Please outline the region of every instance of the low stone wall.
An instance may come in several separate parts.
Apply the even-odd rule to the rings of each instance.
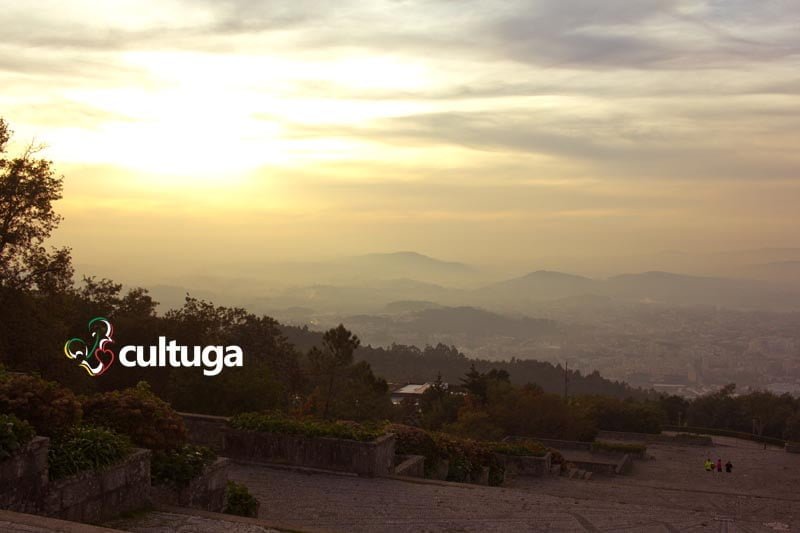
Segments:
[[[224,445],[224,432],[227,426],[228,417],[179,412],[187,429],[188,441],[192,444],[206,446],[213,449],[218,452],[222,450]]]
[[[424,478],[425,476],[425,457],[420,455],[396,455],[396,465],[394,469],[394,474],[400,476]]]
[[[652,443],[705,446],[713,446],[713,441],[711,437],[707,435],[696,435],[692,434],[680,435],[649,434],[645,433],[609,431],[605,430],[598,431],[597,440],[608,440],[631,441],[646,443]]]
[[[49,439],[45,437],[36,437],[13,456],[0,462],[0,508],[26,513],[35,513],[45,494],[48,481],[48,457]]]
[[[538,442],[547,447],[556,449],[557,450],[579,450],[590,451],[591,447],[591,442],[573,441],[534,437],[507,436],[502,440],[505,442],[511,442],[534,441]]]
[[[616,465],[615,473],[619,475],[627,474],[632,470],[633,466],[632,456],[625,454]]]
[[[97,522],[109,519],[124,513],[141,509],[150,504],[150,451],[139,449],[120,463],[100,471],[83,472],[68,478],[51,482],[48,486],[41,513],[45,515],[78,522]]]
[[[368,442],[320,437],[308,437],[251,431],[245,431],[225,428],[223,454],[234,459],[265,463],[275,463],[355,473],[364,476],[386,476],[392,473],[394,465],[395,435],[383,435],[374,441]]]
[[[543,457],[529,456],[516,456],[496,453],[494,455],[498,462],[505,467],[507,473],[512,475],[538,477],[546,475],[550,473],[552,455],[548,451]]]
[[[789,453],[800,453],[800,443],[796,442],[786,442],[785,445],[785,451]]]
[[[573,465],[577,468],[590,472],[594,474],[608,475],[612,476],[618,474],[618,463],[610,461],[593,460],[568,458],[565,457],[565,461]]]
[[[186,487],[174,487],[167,485],[154,485],[151,489],[152,500],[160,505],[167,505],[196,508],[214,512],[221,512],[224,506],[225,495],[231,463],[229,458],[218,458],[215,462],[207,466],[202,474],[194,479]]]
[[[637,459],[642,460],[647,459],[647,450],[637,451],[622,451],[610,450],[599,448],[592,447],[591,452],[594,455],[604,457],[621,458],[628,455],[632,459]]]

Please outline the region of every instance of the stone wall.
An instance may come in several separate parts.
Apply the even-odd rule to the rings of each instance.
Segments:
[[[696,435],[692,434],[678,435],[653,434],[630,432],[623,432],[600,430],[597,436],[597,440],[611,440],[632,441],[644,443],[655,443],[684,445],[713,446],[713,441],[711,437],[707,435]]]
[[[245,431],[226,428],[224,435],[224,455],[235,459],[255,462],[284,464],[338,471],[351,472],[364,476],[386,476],[393,472],[394,462],[395,435],[384,435],[372,442],[361,442],[352,440],[277,434],[264,432]]]
[[[27,513],[35,513],[45,494],[48,482],[48,455],[49,439],[44,437],[35,437],[32,441],[12,456],[0,462],[0,508]]]
[[[425,457],[420,455],[395,455],[396,464],[394,470],[394,474],[400,476],[424,478],[425,476]]]
[[[632,470],[633,466],[632,456],[625,454],[620,460],[617,464],[615,471],[616,474],[622,475],[627,474]]]
[[[786,442],[785,445],[785,451],[789,453],[800,453],[800,443],[796,442]]]
[[[539,477],[550,473],[552,454],[548,452],[543,457],[529,456],[517,456],[502,454],[494,454],[499,463],[505,467],[507,473],[511,475]]]
[[[215,462],[205,468],[203,473],[194,479],[185,487],[174,487],[167,485],[154,485],[151,490],[152,501],[161,505],[167,505],[196,508],[214,512],[221,512],[223,508],[231,461],[227,458],[218,458]]]
[[[99,471],[83,472],[71,477],[49,483],[40,514],[78,522],[98,522],[112,518],[120,514],[141,509],[150,504],[150,463],[151,451],[138,449],[121,463]]]
[[[189,442],[196,445],[206,446],[213,449],[218,452],[222,450],[224,445],[224,440],[223,436],[227,425],[228,418],[219,416],[197,414],[195,413],[178,413],[182,418],[187,430]]]

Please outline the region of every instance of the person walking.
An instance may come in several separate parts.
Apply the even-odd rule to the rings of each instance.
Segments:
[[[717,465],[717,472],[722,472],[722,463],[721,458],[718,458]]]
[[[731,473],[732,471],[733,466],[730,460],[728,460],[725,465],[725,469],[727,473]]]
[[[713,463],[710,458],[707,458],[704,463],[704,467],[707,472],[712,472],[713,470]]]

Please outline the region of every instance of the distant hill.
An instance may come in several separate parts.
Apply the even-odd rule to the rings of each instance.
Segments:
[[[416,312],[428,309],[441,307],[441,305],[430,301],[420,300],[402,300],[400,301],[394,301],[389,303],[384,307],[383,312],[390,314],[399,314]]]
[[[342,320],[356,330],[373,331],[381,331],[382,341],[392,339],[398,342],[430,343],[443,342],[455,344],[471,343],[478,339],[489,339],[500,336],[522,339],[552,336],[561,332],[559,326],[552,320],[523,317],[509,317],[478,308],[465,306],[461,307],[438,307],[428,308],[397,315],[357,315],[346,317]]]
[[[475,277],[478,273],[476,269],[463,263],[439,260],[416,252],[404,251],[391,253],[375,253],[346,258],[338,262],[339,266],[344,266],[376,279],[405,278],[443,284],[452,286],[461,284]]]
[[[546,301],[579,296],[587,294],[602,294],[601,282],[585,277],[553,271],[540,270],[520,277],[492,284],[474,291],[475,295],[480,299],[497,300],[517,300]]]
[[[771,284],[762,281],[692,276],[654,271],[637,274],[626,274],[610,278],[606,283],[606,294],[619,299],[651,301],[677,305],[715,305],[738,308],[766,308],[781,309],[796,308],[799,301],[797,293],[788,292]]]
[[[654,302],[672,305],[716,305],[735,308],[773,309],[778,310],[797,309],[800,304],[800,293],[772,283],[757,280],[695,276],[657,271],[619,275],[603,280],[599,280],[551,271],[536,271],[521,277],[490,285],[474,291],[475,302],[483,306],[516,309],[524,312],[530,310],[530,304],[559,301],[563,305],[569,302],[579,305],[583,302],[598,304],[605,298],[610,302]],[[781,267],[789,271],[800,267],[792,262]]]
[[[482,373],[494,368],[508,371],[512,382],[519,384],[536,383],[548,392],[559,393],[563,391],[564,369],[559,365],[533,360],[490,361],[468,358],[453,347],[440,344],[423,348],[399,344],[386,348],[363,346],[356,351],[356,358],[368,362],[377,375],[395,383],[420,383],[434,380],[440,372],[445,381],[457,384],[473,364]],[[619,397],[642,397],[647,394],[638,389],[633,389],[624,383],[605,379],[596,372],[586,375],[576,371],[569,371],[569,386],[572,394],[598,394]],[[283,326],[282,330],[290,342],[303,351],[321,345],[322,333],[303,328]]]

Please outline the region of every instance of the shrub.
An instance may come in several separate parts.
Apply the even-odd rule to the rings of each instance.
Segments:
[[[177,450],[186,444],[186,430],[182,419],[170,405],[152,393],[148,384],[141,381],[136,387],[90,396],[84,400],[84,415],[87,422],[100,426],[107,427],[127,436],[138,446],[155,450]]]
[[[398,424],[390,424],[384,427],[386,432],[396,434],[396,444],[395,451],[397,454],[410,455],[421,455],[425,457],[425,473],[427,477],[434,471],[436,464],[443,456],[432,436],[426,431],[415,427]]]
[[[19,418],[28,422],[33,426],[38,434],[49,436],[54,436],[66,430],[71,426],[80,423],[82,414],[80,402],[71,391],[56,383],[32,375],[20,375],[4,374],[0,379],[0,412],[13,414]]]
[[[548,451],[546,447],[539,443],[534,441],[526,441],[522,442],[502,442],[490,443],[489,446],[492,452],[506,455],[517,456],[532,456],[541,457],[545,455]]]
[[[0,415],[0,461],[9,457],[15,452],[27,444],[32,439],[35,434],[34,430],[31,425],[13,415]]]
[[[51,441],[48,455],[50,480],[57,480],[84,471],[104,468],[120,461],[129,455],[132,450],[132,444],[128,438],[108,429],[89,426],[77,426],[56,437]]]
[[[293,419],[279,413],[243,413],[230,418],[229,425],[234,429],[311,437],[328,437],[366,442],[374,440],[383,435],[385,431],[368,429],[356,423],[329,422],[309,419]]]
[[[227,485],[223,513],[249,517],[255,517],[258,509],[258,501],[249,491],[244,485],[229,481]]]
[[[646,452],[646,446],[644,445],[632,443],[620,443],[601,441],[596,441],[591,444],[591,451],[605,451],[625,453],[631,453],[640,454]]]
[[[468,482],[478,474],[483,466],[490,466],[492,459],[489,448],[478,442],[468,439],[460,439],[444,434],[436,434],[434,438],[441,455],[449,460],[449,469],[447,481]]]
[[[161,450],[154,452],[151,463],[151,474],[153,485],[170,485],[176,487],[185,487],[195,478],[202,474],[206,466],[214,462],[217,456],[215,452],[209,448],[201,446],[187,445],[178,449],[165,451]]]

